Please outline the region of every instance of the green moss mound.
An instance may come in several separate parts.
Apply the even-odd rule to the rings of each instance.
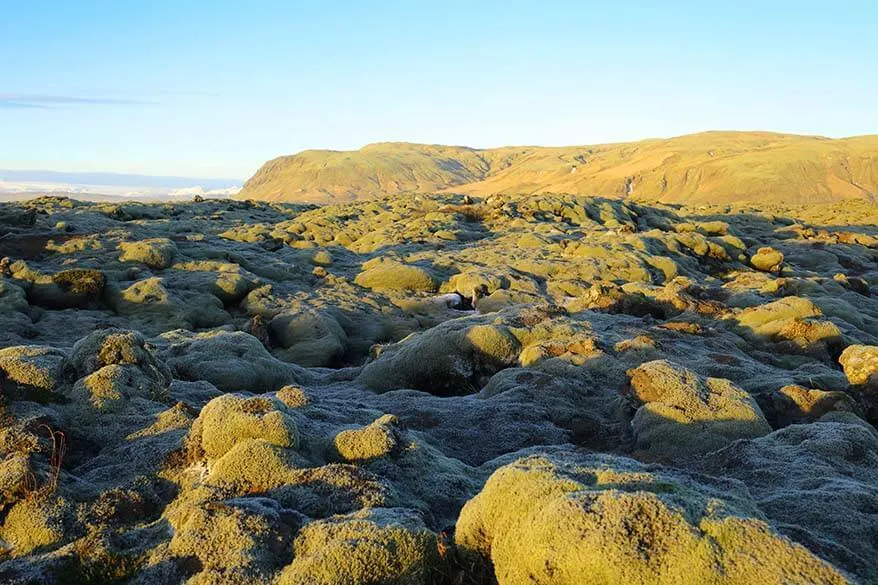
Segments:
[[[210,460],[220,458],[239,442],[251,439],[259,439],[270,445],[286,448],[295,448],[299,440],[296,422],[285,412],[286,408],[279,400],[266,397],[249,397],[233,394],[226,394],[212,400],[203,407],[192,431],[192,438]]]
[[[170,266],[174,257],[178,252],[176,244],[172,240],[165,238],[152,238],[134,242],[123,242],[119,244],[120,255],[119,260],[123,262],[136,262],[155,269],[164,269]]]
[[[641,404],[632,421],[632,427],[638,446],[656,456],[672,458],[713,451],[739,438],[752,438],[767,434],[772,431],[759,406],[749,394],[726,379],[705,378],[692,371],[665,360],[650,361],[630,371],[632,396]]]
[[[411,291],[430,292],[436,290],[436,283],[430,274],[422,268],[391,261],[387,261],[370,265],[357,275],[354,282],[363,287],[378,291]]]
[[[426,529],[418,515],[410,510],[376,508],[370,510],[311,523],[305,526],[294,541],[295,561],[280,573],[277,585],[333,585],[345,583],[380,583],[390,585],[427,585],[433,582],[432,569],[439,563],[435,535]]]
[[[494,472],[481,492],[463,508],[457,526],[456,539],[459,547],[490,560],[499,585],[638,583],[665,584],[781,584],[850,583],[847,577],[803,547],[778,534],[759,517],[743,489],[733,483],[702,483],[709,480],[648,468],[632,460],[618,457],[563,452],[521,459]]]

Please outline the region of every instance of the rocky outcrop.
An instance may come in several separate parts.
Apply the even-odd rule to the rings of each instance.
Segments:
[[[465,551],[480,555],[493,565],[499,585],[534,583],[557,584],[624,582],[645,583],[726,583],[730,584],[783,583],[848,583],[845,574],[767,525],[740,484],[661,469],[650,469],[630,459],[561,451],[550,455],[529,457],[500,468],[488,480],[481,492],[464,506],[456,530],[457,545]]]

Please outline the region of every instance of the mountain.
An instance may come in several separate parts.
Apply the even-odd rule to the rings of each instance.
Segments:
[[[79,198],[130,199],[157,199],[190,198],[196,195],[224,198],[237,193],[240,188],[240,181],[233,179],[146,175],[98,172],[64,172],[41,170],[0,170],[0,200],[18,200],[31,197],[35,194],[60,194]]]
[[[23,183],[29,182],[93,185],[98,186],[129,186],[134,185],[145,188],[164,189],[181,189],[199,186],[207,190],[224,189],[240,184],[240,179],[145,175],[140,174],[101,172],[70,172],[43,170],[0,170],[0,180]]]
[[[322,203],[350,201],[401,192],[454,192],[474,195],[560,193],[628,197],[641,201],[675,203],[765,202],[794,204],[836,202],[851,199],[878,200],[878,135],[839,139],[763,132],[707,132],[666,139],[653,139],[636,142],[567,147],[507,147],[488,149],[405,143],[376,143],[355,151],[307,150],[295,155],[278,157],[264,164],[235,197],[243,199]]]

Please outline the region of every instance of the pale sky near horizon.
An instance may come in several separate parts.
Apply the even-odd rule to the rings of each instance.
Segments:
[[[269,158],[310,148],[353,149],[375,141],[408,141],[476,146],[589,144],[670,136],[712,129],[767,130],[837,137],[878,133],[878,44],[874,40],[878,3],[863,1],[592,2],[560,1],[260,1],[153,0],[149,2],[77,0],[0,0],[0,168],[127,172],[245,179]]]

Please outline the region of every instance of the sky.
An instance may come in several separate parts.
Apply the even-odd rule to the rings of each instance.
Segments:
[[[0,0],[0,169],[47,169],[63,171],[101,171],[246,179],[267,159],[312,148],[354,149],[376,141],[407,141],[488,147],[506,145],[578,145],[674,136],[704,130],[767,130],[838,137],[878,133],[878,44],[874,40],[878,1],[608,1],[425,0],[297,1],[152,0],[148,2],[73,0]]]

